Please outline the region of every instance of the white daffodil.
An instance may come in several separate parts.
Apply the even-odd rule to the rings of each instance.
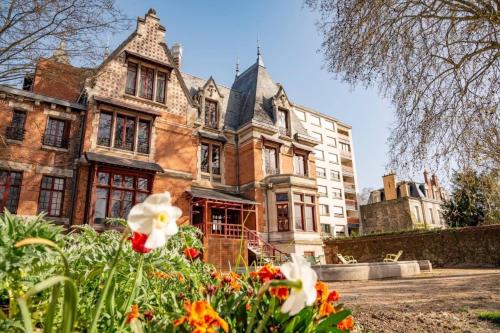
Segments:
[[[150,195],[145,201],[132,207],[128,216],[128,227],[134,232],[140,233],[148,236],[147,240],[144,245],[147,249],[154,249],[164,246],[168,237],[178,233],[178,227],[175,221],[182,215],[182,211],[177,207],[171,205],[171,197],[169,192],[162,193]]]
[[[297,283],[298,287],[292,287],[290,294],[280,310],[284,313],[288,313],[292,316],[297,314],[306,306],[313,305],[316,299],[317,294],[315,286],[317,279],[317,273],[311,268],[309,263],[301,256],[291,253],[292,261],[281,265],[280,269],[288,281]]]

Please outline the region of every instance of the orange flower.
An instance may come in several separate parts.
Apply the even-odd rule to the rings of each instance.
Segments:
[[[328,296],[327,301],[330,302],[335,302],[339,300],[340,298],[340,294],[336,291],[331,291]]]
[[[250,311],[251,310],[251,306],[250,303],[246,303],[245,307],[246,311]]]
[[[286,300],[288,297],[289,293],[289,289],[286,287],[274,287],[269,289],[270,294],[275,297],[281,300]]]
[[[139,317],[139,309],[138,305],[135,304],[131,306],[131,310],[127,315],[126,323],[129,323],[135,320]]]
[[[315,286],[317,293],[316,301],[322,302],[326,301],[326,300],[328,296],[328,288],[326,284],[320,281],[318,281]]]
[[[350,316],[349,316],[337,324],[337,328],[342,330],[346,330],[350,331],[354,326],[354,322],[352,317]]]
[[[183,323],[187,323],[194,329],[193,332],[196,333],[208,333],[215,332],[214,328],[220,327],[224,332],[228,332],[229,328],[227,322],[222,319],[215,310],[211,307],[209,303],[205,301],[196,301],[193,303],[187,302],[183,305],[187,314],[176,320],[173,323],[175,327],[182,325]]]
[[[240,282],[240,277],[237,273],[231,272],[229,273],[224,275],[222,279],[223,282],[229,284],[233,290],[238,291],[240,290],[242,286]]]
[[[267,264],[262,267],[256,272],[252,272],[250,273],[252,277],[258,277],[262,283],[264,283],[268,281],[276,278],[275,276],[280,272],[279,268],[272,267],[270,264]]]
[[[331,303],[327,302],[322,302],[319,309],[319,315],[320,319],[322,317],[328,316],[333,313],[335,313],[335,309],[333,305]]]
[[[182,282],[184,281],[184,277],[182,273],[178,272],[164,273],[166,272],[156,271],[158,272],[154,272],[148,273],[151,275],[159,279],[172,279],[172,278],[176,279],[180,282]]]

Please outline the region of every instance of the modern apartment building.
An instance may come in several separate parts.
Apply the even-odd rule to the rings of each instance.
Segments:
[[[316,176],[318,185],[320,222],[323,237],[333,237],[349,235],[358,232],[359,226],[359,215],[356,192],[357,184],[351,126],[344,123],[334,118],[303,106],[295,105],[295,114],[307,130],[310,136],[321,143],[315,147],[316,167]]]

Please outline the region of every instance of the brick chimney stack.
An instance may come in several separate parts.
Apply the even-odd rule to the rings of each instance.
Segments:
[[[181,69],[182,57],[183,49],[181,44],[177,43],[175,43],[172,47],[171,52],[172,50],[172,54],[174,61],[175,66],[179,69]]]

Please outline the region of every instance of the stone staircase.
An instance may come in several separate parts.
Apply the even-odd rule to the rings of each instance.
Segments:
[[[272,245],[261,238],[256,232],[245,227],[243,227],[248,245],[248,250],[255,254],[257,259],[257,265],[261,266],[265,264],[279,265],[285,262],[289,261],[290,257],[287,253],[281,251]]]

